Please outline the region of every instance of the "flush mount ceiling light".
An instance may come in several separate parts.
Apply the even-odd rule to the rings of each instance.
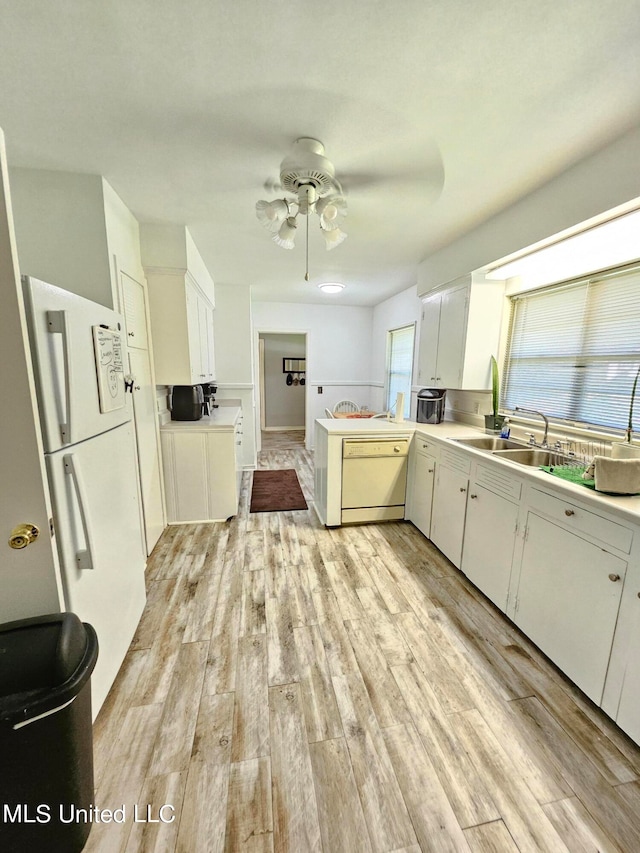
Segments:
[[[341,283],[335,282],[326,282],[318,285],[319,289],[328,294],[336,294],[340,292],[344,289],[345,285]]]
[[[302,137],[294,142],[291,153],[282,161],[280,168],[280,187],[291,195],[270,202],[261,200],[256,203],[256,215],[266,229],[275,233],[272,239],[283,248],[294,249],[298,216],[304,216],[306,220],[306,265],[305,280],[309,282],[308,261],[308,247],[309,218],[311,214],[317,215],[327,250],[333,249],[345,240],[347,235],[340,227],[347,214],[347,204],[342,192],[342,188],[335,176],[334,166],[325,156],[323,144],[314,138]]]

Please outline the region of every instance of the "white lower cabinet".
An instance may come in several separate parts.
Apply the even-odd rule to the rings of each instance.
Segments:
[[[598,705],[602,697],[627,563],[623,560],[577,534],[533,512],[527,514],[525,540],[513,620],[532,641]]]
[[[625,644],[626,648],[623,653],[624,663],[624,671],[617,709],[613,715],[619,725],[635,742],[640,744],[640,656],[637,652],[640,648],[640,591],[634,590],[630,592],[636,611],[635,618],[630,637]]]
[[[433,497],[438,450],[437,444],[416,436],[413,449],[413,463],[410,468],[407,507],[407,518],[429,539],[431,534],[431,521]]]
[[[454,564],[548,656],[591,700],[600,706],[635,741],[640,744],[640,544],[638,525],[605,504],[582,503],[576,494],[544,487],[513,474],[513,468],[493,463],[433,441],[420,452],[415,448],[410,518]],[[429,477],[435,477],[432,497]]]
[[[470,490],[464,536],[464,546],[461,568],[464,574],[495,604],[504,612],[506,612],[519,511],[519,505],[475,482]]]
[[[235,410],[237,416],[229,423],[212,427],[206,418],[193,422],[172,422],[163,426],[160,431],[163,456],[168,523],[181,523],[225,520],[237,514],[240,493],[241,465],[241,423],[239,410]]]
[[[447,450],[442,450],[434,487],[431,523],[431,540],[458,569],[461,563],[469,480],[470,463],[465,457]]]

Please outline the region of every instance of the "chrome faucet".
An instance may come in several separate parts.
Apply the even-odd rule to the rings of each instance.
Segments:
[[[544,448],[548,448],[548,437],[549,421],[546,415],[541,412],[537,410],[533,410],[516,406],[514,411],[518,412],[522,412],[539,415],[543,420],[545,425],[544,430],[543,438],[540,446]]]

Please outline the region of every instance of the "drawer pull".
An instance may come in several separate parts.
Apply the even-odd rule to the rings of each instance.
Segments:
[[[477,494],[470,494],[470,499],[476,499],[478,497]]]
[[[571,517],[569,516],[573,516],[575,514],[575,510],[565,509],[565,515]]]
[[[620,575],[616,573],[610,573],[608,576],[609,580],[613,582],[616,582],[620,580]]]

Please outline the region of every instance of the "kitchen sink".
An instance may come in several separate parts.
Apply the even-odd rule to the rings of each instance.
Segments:
[[[552,466],[568,464],[576,461],[555,451],[546,449],[536,448],[524,448],[520,447],[519,449],[506,449],[502,450],[498,449],[494,451],[494,455],[499,458],[509,460],[527,466],[535,467],[544,466]]]
[[[524,449],[523,444],[509,439],[501,438],[497,436],[484,436],[478,437],[455,439],[453,440],[463,445],[481,450],[496,451],[501,451],[509,449]]]

